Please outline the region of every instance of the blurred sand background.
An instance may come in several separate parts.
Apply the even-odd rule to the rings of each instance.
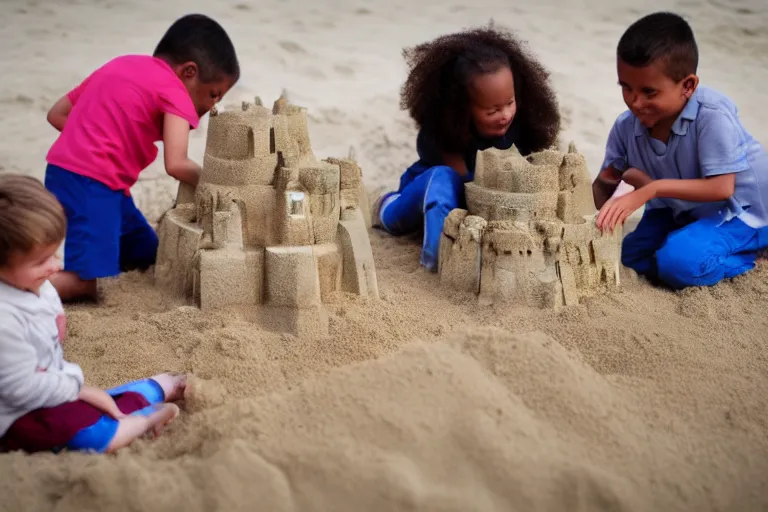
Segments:
[[[150,275],[130,274],[106,283],[104,305],[71,307],[66,357],[80,364],[91,384],[109,386],[166,370],[187,370],[200,379],[182,417],[158,442],[140,442],[115,457],[0,455],[0,511],[117,511],[600,510],[768,510],[768,436],[767,267],[713,288],[670,293],[630,279],[622,291],[559,312],[487,307],[438,287],[438,279],[418,268],[418,242],[371,234],[382,299],[378,302],[340,295],[330,304],[331,336],[298,338],[272,333],[225,314],[204,314],[153,289]],[[308,108],[313,149],[319,157],[344,156],[353,147],[370,191],[395,186],[400,173],[415,157],[413,125],[397,105],[405,70],[401,49],[441,34],[493,20],[517,31],[551,70],[564,118],[563,143],[574,140],[596,174],[611,123],[624,108],[615,73],[614,47],[625,27],[644,13],[666,8],[687,15],[698,37],[701,82],[728,93],[740,107],[743,122],[762,143],[768,143],[765,85],[768,81],[768,4],[764,0],[592,1],[540,0],[529,5],[491,0],[477,2],[300,0],[151,2],[147,0],[4,0],[0,5],[0,63],[0,169],[43,177],[45,155],[56,134],[44,119],[48,107],[95,68],[120,53],[150,53],[169,24],[183,13],[204,12],[222,23],[237,46],[243,74],[224,105],[260,95],[268,105],[285,89],[291,101]],[[157,161],[133,190],[139,206],[154,220],[171,205],[177,187]],[[204,121],[191,140],[191,156],[202,162],[207,125]]]

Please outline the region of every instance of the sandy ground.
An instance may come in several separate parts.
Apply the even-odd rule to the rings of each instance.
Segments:
[[[713,288],[671,293],[628,278],[624,290],[558,312],[477,306],[473,299],[440,290],[436,277],[419,269],[416,242],[371,234],[382,298],[377,302],[340,295],[330,304],[331,336],[298,338],[267,332],[234,316],[202,313],[155,290],[148,275],[130,274],[106,283],[104,305],[71,307],[66,357],[82,365],[89,382],[106,387],[166,370],[188,370],[198,377],[184,414],[160,440],[139,443],[115,457],[0,455],[0,510],[16,511],[487,510],[763,510],[768,509],[767,338],[768,267]],[[397,102],[405,71],[400,49],[440,34],[493,19],[518,31],[551,69],[566,122],[563,141],[574,140],[596,173],[610,125],[624,107],[615,77],[614,48],[624,28],[639,15],[661,8],[686,13],[699,37],[702,82],[725,91],[740,105],[743,122],[761,142],[768,142],[764,85],[768,80],[768,4],[760,0],[654,1],[641,5],[623,0],[539,1],[523,8],[507,1],[455,2],[354,2],[347,0],[236,2],[64,1],[6,0],[1,4],[0,167],[42,177],[45,154],[56,133],[44,122],[48,106],[93,69],[118,53],[150,52],[169,23],[184,12],[204,11],[224,24],[238,48],[244,76],[226,100],[234,103],[260,95],[269,103],[285,88],[291,100],[309,108],[311,140],[318,156],[345,156],[353,147],[370,190],[394,186],[402,169],[414,159],[414,129]],[[133,191],[141,208],[153,219],[169,207],[177,187],[155,164]],[[192,156],[203,158],[206,122],[192,139]]]

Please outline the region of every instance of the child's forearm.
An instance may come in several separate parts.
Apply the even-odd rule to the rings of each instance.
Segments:
[[[78,396],[79,399],[108,414],[114,418],[118,419],[125,416],[119,408],[112,397],[102,389],[86,385],[82,387]]]
[[[592,185],[593,198],[595,206],[595,208],[599,210],[610,198],[617,187],[617,185],[612,185],[603,182],[596,178]]]
[[[641,188],[647,185],[653,181],[649,176],[639,169],[635,168],[629,168],[622,174],[621,179],[626,183],[637,189]]]
[[[621,176],[617,171],[610,167],[608,167],[600,171],[600,172],[592,184],[593,197],[596,209],[601,209],[603,205],[607,202],[615,191],[621,181]]]
[[[166,167],[167,174],[182,182],[190,185],[196,187],[199,181],[202,169],[197,163],[187,158],[186,160],[182,160]]]
[[[699,179],[666,179],[654,180],[646,186],[652,198],[670,198],[698,202],[712,202],[726,200],[733,195],[735,188],[735,174],[725,174],[709,178]]]

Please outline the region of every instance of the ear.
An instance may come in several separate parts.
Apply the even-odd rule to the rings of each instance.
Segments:
[[[184,63],[177,66],[176,68],[178,76],[183,80],[189,80],[193,79],[198,76],[199,70],[197,64],[193,61],[189,61]]]
[[[692,96],[699,84],[699,79],[697,75],[692,74],[682,79],[682,92],[684,97],[688,100]]]

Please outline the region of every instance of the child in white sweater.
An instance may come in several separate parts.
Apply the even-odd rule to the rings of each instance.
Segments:
[[[62,267],[56,252],[66,233],[66,218],[62,207],[40,182],[30,177],[4,173],[0,175],[0,447],[7,450],[42,451],[78,450],[111,453],[151,430],[157,435],[163,427],[178,415],[178,407],[170,402],[182,398],[186,381],[184,376],[163,374],[108,390],[85,385],[82,370],[78,365],[64,360],[61,344],[66,334],[66,319],[60,298],[48,278]]]

